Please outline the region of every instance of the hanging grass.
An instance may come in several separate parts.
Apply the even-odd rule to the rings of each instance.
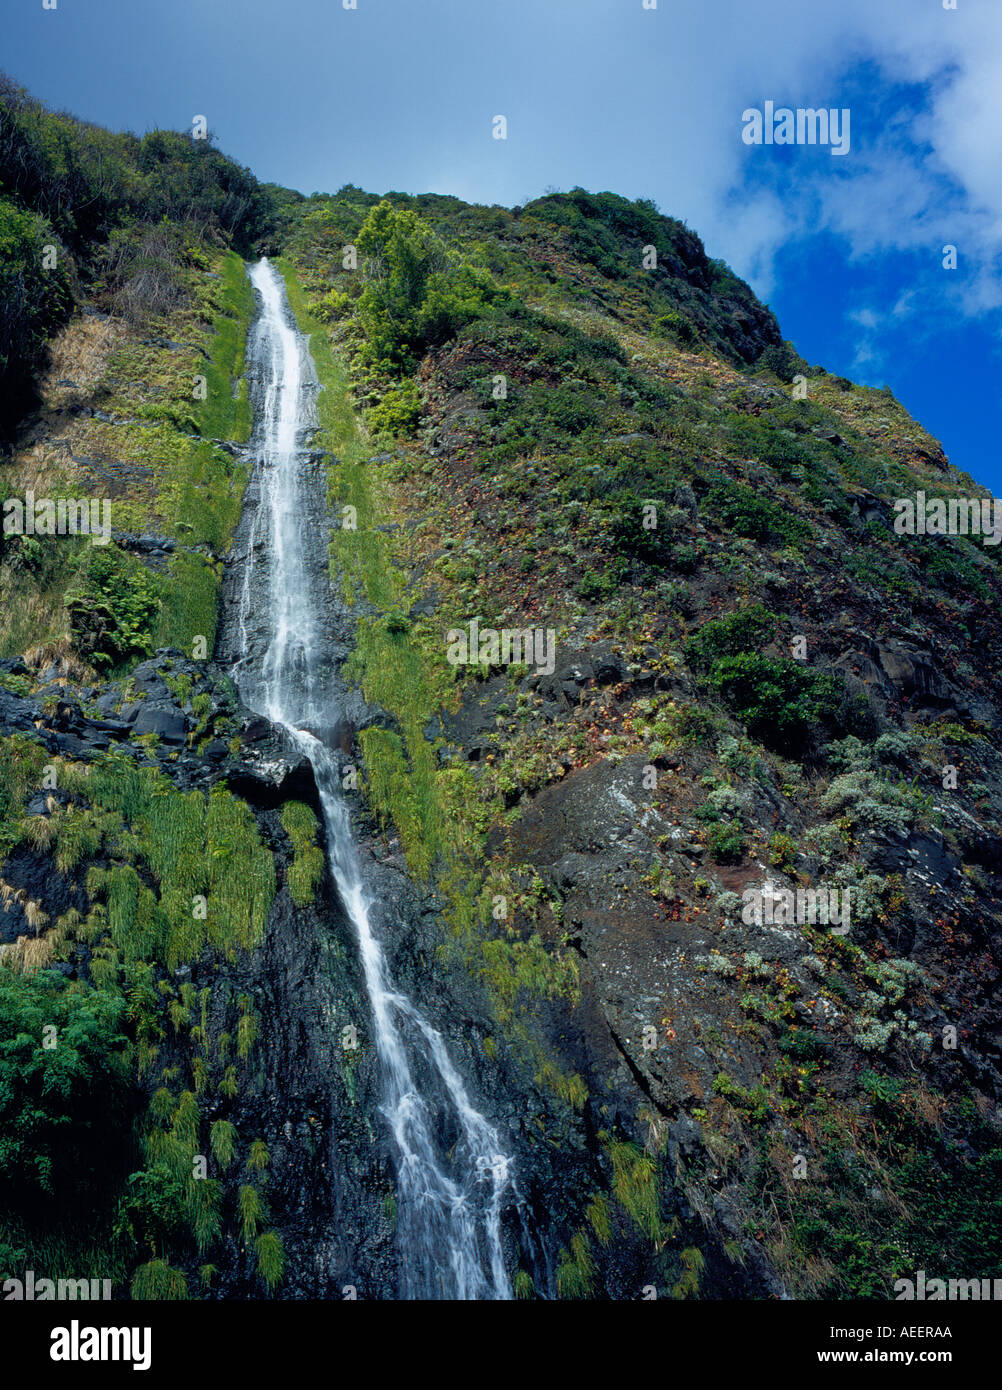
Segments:
[[[585,1299],[590,1297],[594,1288],[595,1267],[589,1237],[582,1228],[571,1239],[569,1249],[565,1248],[560,1250],[557,1274],[557,1285],[559,1297],[563,1299]]]
[[[293,845],[294,858],[287,874],[287,883],[294,902],[298,905],[308,905],[314,902],[317,888],[323,880],[326,865],[323,850],[317,843],[318,821],[312,809],[304,803],[292,800],[284,805],[280,813],[280,820]]]
[[[256,820],[246,804],[219,785],[206,797],[202,792],[181,793],[156,769],[139,768],[123,753],[110,753],[96,760],[85,784],[90,807],[75,807],[57,826],[56,843],[66,865],[97,852],[102,842],[113,841],[118,852],[138,863],[88,871],[87,884],[91,898],[106,898],[110,936],[127,964],[142,960],[159,962],[171,969],[196,960],[208,943],[229,957],[239,948],[252,950],[262,938],[276,887],[273,856],[262,843]],[[139,878],[143,866],[155,878],[156,893]],[[197,906],[205,898],[204,912]]]
[[[611,1224],[609,1203],[607,1198],[603,1195],[597,1195],[591,1202],[587,1208],[585,1214],[600,1244],[605,1248],[609,1245],[611,1238]]]
[[[259,1172],[267,1168],[270,1161],[270,1155],[267,1146],[263,1140],[257,1139],[251,1143],[246,1165],[249,1170]]]
[[[189,1222],[200,1254],[204,1254],[217,1238],[221,1229],[221,1218],[219,1210],[220,1194],[220,1184],[215,1179],[191,1179],[188,1190],[187,1212]]]
[[[235,1126],[227,1120],[219,1119],[212,1124],[210,1132],[210,1144],[213,1155],[223,1170],[227,1170],[234,1158],[238,1134]]]
[[[638,1227],[652,1242],[657,1243],[664,1239],[664,1228],[660,1212],[659,1170],[655,1160],[632,1143],[612,1140],[606,1146],[613,1168],[612,1190],[617,1199]]]
[[[279,1234],[272,1229],[258,1236],[255,1245],[257,1260],[257,1270],[270,1292],[279,1284],[284,1273],[285,1263],[284,1248]]]
[[[190,1296],[186,1277],[182,1272],[170,1267],[163,1259],[156,1259],[138,1267],[133,1277],[130,1290],[132,1299],[140,1301],[181,1301],[188,1300]]]
[[[248,1185],[242,1185],[239,1190],[238,1197],[238,1207],[241,1223],[242,1234],[245,1245],[249,1245],[254,1238],[264,1216],[263,1205],[260,1194],[255,1187]]]

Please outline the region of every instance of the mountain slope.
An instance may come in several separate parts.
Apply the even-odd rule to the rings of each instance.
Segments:
[[[575,190],[511,210],[353,189],[308,199],[240,177],[248,212],[235,217],[220,156],[107,137],[146,180],[141,202],[115,201],[55,317],[39,319],[51,359],[20,355],[39,396],[3,465],[6,496],[111,495],[115,542],[8,536],[0,563],[4,597],[1,1057],[18,1107],[17,1184],[2,1215],[0,1267],[99,1268],[136,1296],[394,1296],[392,1153],[379,1131],[377,1074],[350,934],[317,869],[315,790],[300,760],[241,706],[212,650],[219,612],[239,582],[249,419],[241,346],[254,305],[236,252],[278,254],[323,384],[315,446],[331,500],[331,602],[344,637],[352,711],[340,735],[365,871],[394,916],[391,969],[448,1039],[471,1090],[512,1141],[525,1221],[509,1214],[504,1238],[516,1293],[549,1297],[885,1297],[915,1269],[988,1277],[999,1261],[999,695],[989,654],[1000,598],[997,549],[974,538],[894,534],[895,498],[985,496],[887,392],[857,387],[799,359],[767,308],[683,226],[646,203]],[[92,1046],[40,1061],[68,1068],[64,1111],[27,1119],[42,1073],[14,1039],[79,1008],[91,1019]],[[743,894],[849,891],[850,927],[745,920]],[[474,620],[480,630],[553,631],[539,661],[449,661]],[[66,1167],[32,1168],[61,1123],[78,1136],[83,1188],[99,1220],[79,1228],[77,1180]],[[1,174],[11,208],[75,234],[49,173],[46,196]],[[109,1105],[120,1112],[115,1161],[100,1171],[93,1152]],[[5,92],[3,132],[25,131],[24,99]],[[211,171],[209,205],[182,171]],[[118,244],[132,248],[118,281],[108,278]]]

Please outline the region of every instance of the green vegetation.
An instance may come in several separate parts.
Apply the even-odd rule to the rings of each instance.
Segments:
[[[8,197],[0,197],[0,403],[0,427],[9,427],[31,400],[32,377],[44,354],[47,340],[69,313],[72,301],[64,256],[59,260],[56,234],[43,217],[17,207]],[[0,187],[6,186],[1,176]]]
[[[717,1297],[755,1284],[744,1247],[752,1237],[801,1296],[886,1297],[890,1278],[957,1246],[973,1272],[998,1266],[999,1145],[984,1086],[965,1092],[937,1030],[964,1001],[966,1057],[978,1057],[990,1011],[992,797],[996,788],[983,660],[1000,611],[998,555],[962,539],[919,547],[889,533],[888,499],[951,482],[936,445],[892,398],[809,368],[747,286],[653,203],[575,189],[507,211],[436,195],[300,195],[261,187],[205,143],[181,135],[113,136],[48,113],[8,84],[0,93],[0,374],[9,426],[37,390],[59,433],[14,455],[16,487],[114,487],[115,529],[167,535],[174,550],[146,565],[128,548],[9,536],[0,559],[0,641],[13,655],[37,644],[26,674],[0,677],[4,690],[29,697],[51,662],[75,692],[163,647],[214,641],[222,564],[242,505],[247,468],[223,442],[250,436],[243,356],[254,299],[240,255],[275,246],[323,385],[316,402],[332,512],[331,573],[358,621],[346,676],[383,715],[359,732],[367,802],[441,912],[441,934],[419,966],[470,995],[484,1064],[528,1094],[526,1141],[567,1171],[556,1226],[560,1297],[595,1297],[610,1273],[634,1266],[675,1298]],[[0,1200],[0,1266],[104,1270],[137,1298],[181,1298],[212,1289],[220,1268],[271,1295],[285,1274],[279,1201],[283,1152],[259,1138],[269,993],[239,957],[261,943],[277,883],[274,842],[294,904],[316,904],[326,866],[315,813],[300,801],[258,815],[224,788],[184,792],[143,761],[154,740],[78,765],[20,736],[0,740],[1,893],[25,932],[0,954],[0,1154],[11,1192]],[[733,947],[741,876],[722,866],[765,862],[792,884],[824,880],[853,890],[853,940],[805,927],[782,964]],[[648,958],[624,969],[656,1028],[660,1056],[616,1036],[653,1100],[628,1120],[598,1045],[610,952],[587,950],[593,907]],[[472,619],[552,628],[577,677],[448,666],[442,633]],[[585,913],[576,858],[594,846],[575,809],[595,785],[627,837],[652,836],[627,863],[588,881]],[[872,843],[902,844],[915,831],[943,834],[951,886],[873,871]],[[695,1129],[667,1172],[663,1060],[685,1055]],[[208,682],[176,672],[167,681],[196,724],[191,749],[236,734]],[[949,716],[916,655],[914,684],[874,678],[902,643],[934,655],[965,714]],[[698,1221],[711,1192],[726,1191],[743,1230],[722,1243]],[[356,1054],[339,1061],[352,1126],[368,1140]],[[710,954],[674,953],[670,977],[657,976],[658,942],[676,942],[679,922]],[[393,1195],[377,1184],[374,1211],[387,1238],[397,1220]],[[811,1184],[789,1180],[793,1153],[808,1155]],[[74,294],[114,316],[69,316]],[[47,877],[66,902],[16,886]],[[809,661],[789,659],[792,634],[805,634]],[[537,1296],[525,1269],[513,1275],[518,1298]],[[775,389],[809,376],[809,400]],[[114,1122],[99,1152],[95,1117]],[[43,350],[63,324],[49,373]],[[615,1112],[617,1138],[594,1127]]]
[[[655,1244],[664,1239],[665,1233],[660,1201],[660,1174],[656,1159],[651,1155],[640,1151],[636,1145],[616,1139],[610,1139],[605,1146],[612,1166],[612,1192],[630,1218],[644,1235]]]
[[[704,623],[686,645],[686,657],[690,665],[699,670],[712,670],[719,659],[759,651],[775,639],[778,625],[776,617],[760,604],[755,604],[746,609]]]
[[[4,794],[0,806],[0,841],[7,846],[30,842],[37,853],[50,852],[60,873],[81,869],[90,910],[64,914],[38,941],[40,956],[17,973],[9,956],[0,963],[0,1148],[11,1198],[0,1206],[0,1247],[40,1249],[42,1223],[62,1233],[67,1268],[97,1259],[80,1242],[105,1240],[116,1279],[142,1250],[183,1249],[189,1241],[202,1253],[218,1241],[222,1228],[220,1184],[192,1170],[203,1149],[199,1096],[211,1087],[230,1098],[236,1090],[236,1070],[206,1052],[209,989],[173,985],[173,972],[210,952],[223,961],[254,947],[261,938],[275,890],[274,865],[249,808],[218,784],[210,794],[177,792],[165,776],[119,753],[100,756],[85,765],[55,760],[59,786],[73,799],[44,817],[27,817],[23,808],[50,756],[37,744],[15,737],[0,742]],[[144,1118],[139,1082],[153,1073],[169,1030],[174,1036],[187,1031],[200,1050],[190,1057],[191,1088],[176,1095],[166,1085],[155,1090]],[[184,1279],[159,1257],[134,1272],[134,1297],[183,1297]],[[220,1116],[212,1125],[207,1145],[223,1172],[233,1163],[238,1137],[233,1123]],[[236,1019],[239,1058],[246,1064],[254,1047],[258,1022],[245,1001]],[[86,962],[86,977],[71,983],[36,964],[71,956]],[[270,1239],[258,1250],[262,1277],[271,1289],[282,1274],[280,1253]],[[256,1172],[267,1164],[266,1147],[255,1140],[247,1160]],[[89,1212],[86,1237],[81,1233],[80,1211]]]
[[[411,368],[424,351],[454,336],[461,326],[481,316],[485,307],[502,296],[488,272],[461,261],[414,211],[396,209],[386,200],[371,210],[357,237],[358,252],[367,259],[366,284],[356,305],[359,322],[365,334],[364,359],[386,371]]]
[[[243,250],[272,223],[276,207],[248,170],[240,168],[205,141],[169,131],[152,131],[141,137],[114,133],[47,109],[0,73],[0,264],[0,399],[0,427],[11,428],[29,404],[31,377],[45,339],[71,306],[68,264],[102,275],[119,312],[143,316],[169,309],[183,298],[172,249],[180,224],[199,238],[221,231]],[[56,264],[43,266],[41,248],[47,245],[56,251]]]
[[[974,1156],[931,1123],[920,1093],[895,1079],[867,1076],[876,1144],[871,1160],[877,1170],[865,1169],[837,1135],[838,1111],[823,1116],[823,1188],[810,1194],[782,1191],[778,1211],[794,1241],[788,1258],[793,1271],[800,1260],[817,1275],[813,1296],[851,1299],[886,1298],[895,1278],[915,1278],[915,1270],[926,1269],[928,1277],[990,1278],[996,1275],[1002,1255],[999,1232],[1002,1213],[1002,1150],[983,1132],[984,1151]],[[954,1101],[954,1118],[969,1125],[975,1117],[966,1112],[969,1101]],[[877,1183],[889,1198],[878,1206],[868,1194]]]
[[[124,1030],[124,1001],[116,995],[80,982],[70,983],[54,972],[14,975],[0,967],[0,1165],[5,1173],[0,1206],[4,1216],[34,1217],[55,1207],[63,1215],[95,1198],[107,1182],[108,1133],[128,1125],[137,1103],[131,1075],[129,1042]]]
[[[325,869],[325,860],[323,850],[317,843],[318,823],[316,815],[307,804],[299,802],[288,802],[283,807],[280,814],[281,823],[293,844],[294,858],[287,875],[288,886],[294,902],[302,906],[314,902],[317,888],[323,880]]]
[[[707,504],[718,517],[723,525],[737,535],[761,542],[793,546],[806,540],[811,535],[811,528],[804,520],[789,509],[760,496],[751,488],[741,483],[724,482],[711,489],[707,498]]]
[[[701,671],[755,738],[782,752],[796,754],[804,749],[812,725],[824,724],[832,728],[842,727],[850,718],[842,681],[834,674],[815,671],[794,660],[767,656],[761,649],[777,638],[777,617],[758,603],[719,619],[706,621],[686,643],[686,658],[693,667]]]
[[[789,659],[774,659],[755,653],[720,658],[714,665],[709,678],[751,733],[770,746],[785,751],[795,751],[802,747],[812,723],[833,722],[839,711],[842,695],[841,683],[836,676],[812,671]]]
[[[159,607],[158,584],[147,568],[114,545],[86,550],[75,582],[65,600],[75,651],[98,670],[107,670],[150,655],[153,649],[153,627]]]
[[[200,406],[199,428],[204,437],[245,442],[251,437],[252,414],[246,381],[243,377],[247,329],[253,317],[255,306],[253,293],[242,258],[233,251],[223,260],[218,310],[213,317],[213,338],[209,348],[209,362],[205,365],[206,395]]]
[[[133,1299],[141,1301],[183,1301],[189,1298],[188,1284],[183,1272],[172,1268],[163,1260],[158,1259],[141,1266],[137,1269],[132,1281],[130,1292]]]
[[[595,1280],[595,1266],[587,1233],[581,1229],[570,1239],[570,1247],[561,1249],[558,1258],[557,1281],[558,1296],[563,1299],[586,1299],[593,1295]]]

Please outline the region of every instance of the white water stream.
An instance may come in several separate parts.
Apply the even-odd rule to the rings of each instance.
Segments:
[[[250,535],[238,621],[243,656],[233,674],[247,706],[286,730],[313,765],[325,818],[329,860],[343,904],[356,931],[384,1087],[382,1105],[397,1153],[398,1235],[401,1245],[404,1296],[412,1298],[507,1299],[512,1291],[503,1261],[500,1228],[502,1202],[513,1189],[512,1166],[495,1129],[474,1107],[443,1040],[411,999],[393,986],[382,944],[372,923],[373,905],[363,881],[335,761],[316,733],[339,722],[324,672],[329,666],[319,599],[326,581],[327,535],[316,536],[320,482],[303,445],[316,424],[314,406],[317,378],[305,339],[295,328],[280,274],[263,258],[249,272],[263,303],[248,340],[248,362],[257,376],[257,411],[253,446],[260,499]],[[259,663],[247,661],[249,627],[265,618],[267,651]],[[256,603],[266,602],[266,614],[253,610]]]

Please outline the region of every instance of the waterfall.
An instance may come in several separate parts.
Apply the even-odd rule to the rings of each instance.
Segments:
[[[382,1105],[395,1150],[404,1296],[410,1298],[504,1299],[512,1297],[501,1246],[501,1204],[514,1193],[512,1165],[493,1126],[475,1109],[443,1039],[410,998],[394,986],[373,916],[373,903],[363,880],[336,764],[321,732],[338,726],[337,685],[330,680],[334,659],[324,628],[328,530],[324,480],[305,445],[316,425],[314,398],[319,385],[306,341],[295,326],[280,274],[263,258],[249,272],[262,304],[248,339],[248,364],[255,395],[254,470],[249,497],[256,497],[240,594],[236,640],[241,650],[232,670],[242,698],[249,707],[284,729],[312,763],[323,812],[329,862],[345,909],[354,928],[370,1005],[382,1085]]]

